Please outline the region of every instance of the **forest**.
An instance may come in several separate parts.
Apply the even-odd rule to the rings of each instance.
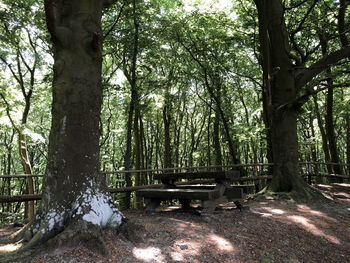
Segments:
[[[158,184],[153,175],[167,171],[238,170],[241,177],[253,184],[259,194],[285,193],[302,200],[324,198],[311,184],[346,184],[350,177],[350,2],[346,0],[241,0],[237,1],[219,0],[122,0],[65,0],[25,1],[1,0],[0,9],[0,227],[15,222],[29,223],[16,238],[27,241],[25,249],[44,243],[56,236],[56,243],[78,235],[77,240],[84,240],[91,235],[98,244],[100,227],[110,226],[118,228],[124,221],[123,209],[143,208],[142,202],[130,188]],[[25,200],[7,201],[15,196],[25,196]],[[78,225],[84,230],[77,234]],[[106,186],[112,194],[105,193]]]

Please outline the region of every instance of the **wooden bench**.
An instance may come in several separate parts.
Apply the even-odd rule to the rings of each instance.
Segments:
[[[171,200],[176,199],[180,201],[183,209],[188,209],[192,200],[198,200],[202,202],[202,207],[205,212],[213,212],[218,204],[230,201],[240,202],[244,198],[245,194],[251,191],[251,187],[245,186],[232,186],[231,184],[233,180],[239,178],[239,171],[215,171],[213,172],[207,171],[205,172],[170,173],[155,175],[155,178],[163,182],[163,188],[159,189],[144,189],[136,191],[137,195],[144,198],[144,203],[145,201],[147,211],[154,211],[159,205],[161,201]],[[216,184],[214,185],[186,185],[176,186],[175,182],[184,179],[190,180],[193,179],[214,179]]]
[[[254,194],[255,192],[255,185],[253,184],[249,184],[247,185],[230,185],[230,188],[238,189],[236,188],[242,189],[244,195],[245,194]],[[186,189],[214,189],[215,185],[178,185],[177,188]]]

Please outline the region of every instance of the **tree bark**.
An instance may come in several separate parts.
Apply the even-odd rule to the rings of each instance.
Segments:
[[[221,104],[221,92],[220,87],[217,87],[216,91],[216,95],[215,112],[213,126],[213,137],[214,155],[215,165],[222,165],[222,155],[220,139],[220,121],[221,117],[219,108]],[[220,168],[217,169],[220,170]]]
[[[297,108],[285,106],[296,98],[297,93],[295,81],[293,64],[289,55],[290,47],[288,41],[288,36],[283,16],[283,8],[281,0],[268,1],[264,0],[255,0],[258,11],[259,21],[259,35],[263,69],[264,85],[264,91],[266,98],[266,104],[267,114],[270,124],[272,151],[274,165],[273,170],[273,178],[269,184],[268,189],[275,192],[295,192],[299,194],[304,194],[305,190],[308,186],[303,180],[299,173],[299,161],[297,131]]]
[[[130,73],[125,64],[124,66],[124,73],[127,78],[130,85],[131,95],[128,112],[127,128],[126,141],[126,150],[124,158],[124,166],[126,170],[130,170],[131,166],[132,154],[132,144],[134,120],[135,111],[138,106],[138,102],[139,98],[137,87],[137,79],[136,72],[139,42],[139,25],[137,21],[136,12],[136,0],[132,1],[132,10],[133,18],[134,34],[132,55],[131,62],[131,66]],[[131,202],[131,197],[130,193],[126,193],[123,201],[123,205],[127,208],[130,208]],[[128,187],[132,186],[132,177],[131,173],[125,174],[126,186]]]
[[[167,89],[165,96],[165,100],[163,110],[163,114],[164,134],[164,168],[171,168],[172,166],[172,156],[171,141],[171,137],[170,126],[172,118],[171,113],[171,104],[169,91]]]
[[[326,101],[326,114],[325,121],[326,133],[329,149],[331,162],[335,163],[339,163],[339,158],[336,141],[335,134],[334,124],[333,111],[334,100],[333,96],[334,92],[332,87],[333,85],[333,81],[331,69],[326,69],[327,79],[327,84],[330,88],[327,90]],[[320,35],[320,40],[323,54],[325,57],[328,53],[328,40],[325,35]],[[333,172],[340,175],[342,174],[341,167],[338,165],[333,165]],[[340,182],[343,180],[336,178],[331,178],[331,182]]]
[[[117,227],[122,223],[123,216],[114,206],[110,197],[105,191],[105,179],[100,174],[99,147],[99,122],[102,98],[101,77],[102,53],[102,41],[101,22],[103,1],[95,0],[69,0],[55,1],[45,0],[45,7],[47,26],[52,38],[54,53],[53,99],[52,110],[52,121],[49,142],[48,162],[46,170],[45,183],[41,211],[34,222],[25,230],[25,237],[29,241],[25,247],[26,249],[52,238],[61,233],[57,238],[59,243],[67,245],[77,242],[81,242],[103,250],[103,243],[100,236],[100,228],[108,226]]]
[[[348,165],[350,165],[350,115],[348,112],[346,115],[346,160]],[[350,176],[350,166],[347,166],[348,176]]]
[[[29,159],[26,140],[25,136],[20,130],[18,133],[18,144],[19,154],[24,173],[27,174],[32,174],[32,168],[31,163]],[[29,220],[33,219],[34,217],[35,212],[34,201],[29,201],[28,204],[28,211],[27,216]],[[30,194],[34,194],[34,182],[32,177],[29,177],[25,180],[27,180],[27,193]]]
[[[315,95],[317,94],[313,95],[313,100],[315,108],[316,117],[318,122],[318,126],[320,131],[322,142],[322,147],[324,154],[326,164],[330,162],[330,157],[328,143],[326,133],[320,111],[318,106],[317,95]],[[327,170],[330,175],[332,172],[332,167],[328,165],[327,166]]]
[[[309,119],[309,123],[311,131],[312,142],[311,147],[311,152],[312,162],[317,163],[319,161],[317,157],[317,148],[316,137],[315,128],[313,122],[314,116],[311,114],[310,113]],[[313,168],[313,172],[316,174],[319,174],[319,166],[316,164],[315,164]],[[320,184],[323,183],[323,177],[319,176],[317,176],[316,179],[316,183]],[[313,113],[313,110],[312,111]]]
[[[326,130],[327,137],[329,146],[331,161],[333,163],[339,163],[339,158],[337,146],[336,142],[335,133],[333,113],[333,89],[328,89],[327,93],[326,116],[325,120]],[[341,169],[339,165],[334,165],[333,168],[333,173],[341,175],[342,173]],[[332,182],[341,182],[342,180],[335,178],[331,178]]]

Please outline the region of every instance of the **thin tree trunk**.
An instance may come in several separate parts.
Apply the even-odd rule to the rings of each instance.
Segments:
[[[211,114],[212,110],[211,105],[209,105],[209,110],[207,128],[207,159],[207,164],[208,166],[211,165],[211,118],[212,118]]]
[[[133,0],[132,4],[133,14],[134,32],[133,49],[131,65],[131,72],[128,71],[125,65],[124,72],[130,84],[131,92],[131,98],[129,106],[127,126],[126,149],[124,160],[124,165],[126,170],[130,170],[131,166],[132,150],[132,142],[133,126],[135,126],[134,120],[135,118],[139,97],[137,87],[137,78],[136,74],[137,60],[139,44],[139,24],[137,20],[136,7],[136,0]],[[125,193],[125,198],[123,202],[126,208],[130,208],[131,200],[131,192]],[[131,173],[126,173],[125,175],[126,185],[127,187],[132,185]]]
[[[326,128],[327,133],[326,131],[329,146],[331,161],[333,163],[339,163],[339,158],[337,146],[335,136],[334,126],[333,109],[333,89],[328,89],[327,94],[327,111],[325,120]],[[333,165],[333,170],[335,174],[337,174],[341,175],[342,173],[341,169],[339,165]],[[342,182],[342,179],[338,178],[330,178],[331,182]]]
[[[166,94],[165,97],[165,101],[163,110],[163,114],[164,134],[164,167],[167,168],[171,168],[172,166],[172,158],[171,139],[170,131],[171,117],[169,95],[170,94]]]
[[[338,153],[336,140],[335,135],[334,123],[333,112],[333,106],[334,102],[333,93],[334,93],[332,88],[327,89],[326,104],[326,114],[325,121],[326,133],[329,149],[331,161],[334,163],[339,163],[339,157]],[[322,49],[323,56],[326,56],[328,53],[328,39],[324,35],[320,35],[320,41]],[[332,73],[330,69],[327,69],[326,73],[328,77],[327,80],[327,85],[331,88],[333,85]],[[342,174],[341,167],[338,165],[334,165],[333,170],[335,174]],[[342,182],[342,179],[338,178],[330,178],[330,182]]]
[[[32,167],[29,158],[28,154],[26,141],[25,136],[21,131],[18,135],[19,154],[21,159],[21,163],[25,174],[32,174]],[[35,217],[34,216],[35,212],[34,201],[28,201],[28,219],[30,220]],[[28,177],[27,180],[27,193],[30,194],[34,194],[34,182],[32,177]]]
[[[145,136],[143,120],[142,116],[140,113],[139,122],[139,128],[140,146],[140,158],[141,162],[140,162],[142,170],[146,168],[145,163],[146,165],[146,158],[145,160],[147,150],[145,142]],[[141,173],[141,184],[143,185],[147,185],[148,183],[147,178],[147,174],[145,173]]]
[[[310,147],[311,147],[311,150],[312,162],[317,163],[319,161],[317,157],[317,148],[315,128],[313,122],[314,117],[311,113],[309,116],[309,123],[311,131],[312,143]],[[316,179],[316,183],[320,184],[323,183],[323,177],[319,176],[317,176]],[[319,174],[318,164],[315,164],[313,168],[313,172],[316,174]],[[313,113],[313,110],[312,111]]]
[[[128,171],[131,167],[132,149],[132,137],[134,108],[134,99],[135,95],[133,95],[134,92],[132,90],[132,94],[131,98],[129,105],[128,116],[127,124],[126,145],[126,150],[124,158],[124,169]],[[123,201],[123,206],[125,206],[125,208],[130,208],[131,201],[131,197],[130,192],[126,193],[125,192],[125,197]],[[125,174],[126,186],[131,188],[132,184],[131,173],[127,173]]]
[[[142,141],[140,129],[140,124],[139,119],[140,121],[141,115],[139,105],[137,105],[135,109],[134,122],[133,130],[134,134],[134,148],[135,166],[135,170],[139,170],[143,169],[142,164]],[[141,173],[136,173],[135,176],[135,185],[138,186],[143,184],[143,174]],[[143,206],[142,199],[141,197],[136,196],[135,201],[135,206],[136,208],[140,208]]]
[[[321,115],[320,111],[318,106],[317,95],[313,95],[313,100],[315,108],[316,117],[318,122],[318,126],[320,131],[322,142],[322,147],[325,159],[325,162],[328,163],[330,162],[330,157],[328,143],[326,133]],[[327,165],[327,171],[330,175],[332,172],[332,167],[329,165]]]
[[[214,153],[213,151],[215,161],[214,165],[222,165],[222,157],[220,139],[220,114],[217,108],[215,111],[215,115],[213,125],[213,146]],[[220,169],[221,168],[217,169],[220,170]]]
[[[350,144],[350,115],[348,112],[346,115],[346,159],[348,166],[347,165],[348,176],[350,176]]]

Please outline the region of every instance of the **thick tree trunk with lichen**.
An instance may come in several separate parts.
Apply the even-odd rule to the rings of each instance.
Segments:
[[[108,225],[116,227],[122,223],[122,215],[113,205],[110,197],[103,191],[105,180],[100,173],[99,152],[99,120],[101,105],[101,81],[102,45],[101,22],[103,3],[99,0],[67,0],[55,1],[45,0],[45,6],[47,25],[53,41],[55,63],[54,65],[52,123],[49,141],[49,152],[44,191],[41,210],[36,219],[28,228],[25,235],[29,241],[27,248],[43,242],[62,232],[63,239],[75,240],[74,235],[79,241],[79,235],[86,241],[86,235],[90,235],[91,229],[99,229]],[[86,226],[84,231],[75,233],[77,226]],[[93,231],[98,237],[98,231]]]

